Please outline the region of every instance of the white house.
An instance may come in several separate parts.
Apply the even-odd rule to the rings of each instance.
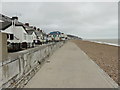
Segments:
[[[33,43],[33,39],[32,35],[29,35],[25,29],[24,24],[18,21],[18,17],[14,17],[10,18],[6,16],[2,15],[0,16],[2,16],[1,21],[2,27],[0,28],[1,30],[1,32],[7,33],[9,35],[8,42],[13,43],[18,43],[23,44],[24,43],[28,44],[28,43],[32,44]]]
[[[43,39],[43,43],[46,43],[47,41],[47,34],[43,31],[42,30],[43,37],[42,41]]]
[[[27,42],[27,32],[26,32],[22,23],[18,22],[18,17],[12,17],[12,25],[8,28],[5,30],[3,31],[5,32],[12,33],[13,34],[15,38],[19,39],[19,43]]]
[[[12,19],[6,16],[0,14],[0,18],[1,16],[0,21],[1,21],[0,24],[0,31],[8,34],[9,38],[8,36],[8,41],[12,43],[14,42],[15,43],[19,43],[20,41],[21,40],[17,37],[15,35],[14,29],[12,23]]]
[[[55,32],[51,32],[47,35],[51,36],[51,37],[53,41],[57,41],[66,40],[67,39],[67,35],[58,31],[53,31]]]
[[[52,39],[51,35],[48,34],[47,37],[47,39],[50,43],[52,40]]]
[[[68,38],[66,34],[62,33],[61,34],[61,40],[67,40],[67,38]]]
[[[35,32],[36,31],[33,27],[29,27],[31,26],[25,24],[24,27],[24,28],[27,33],[27,39],[28,43],[36,43],[34,42],[38,40],[37,35]]]
[[[62,32],[56,31],[52,32],[49,33],[49,34],[51,37],[53,41],[60,41],[61,33]]]
[[[35,32],[40,42],[43,42],[43,31],[38,28],[38,29],[35,30]]]
[[[27,39],[29,43],[32,43],[37,40],[37,37],[34,30],[26,30],[26,31],[28,35],[27,34]]]

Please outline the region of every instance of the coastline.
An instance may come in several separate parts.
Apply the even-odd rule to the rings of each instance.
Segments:
[[[119,46],[110,45],[102,43],[98,43],[84,40],[72,40],[72,42],[73,42],[82,50],[101,68],[117,83],[120,85],[120,82],[118,80],[118,67],[119,69],[118,64],[118,50]]]
[[[84,41],[88,41],[97,43],[110,45],[116,46],[120,46],[119,43],[119,39],[83,39]]]
[[[95,42],[96,43],[109,45],[116,46],[120,46],[120,45],[112,43],[103,42],[99,41],[88,41],[91,42]],[[89,40],[85,40],[83,41],[87,41]]]

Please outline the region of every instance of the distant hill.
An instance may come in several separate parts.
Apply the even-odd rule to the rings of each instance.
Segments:
[[[78,39],[82,40],[82,38],[77,36],[71,35],[66,35],[71,39]]]

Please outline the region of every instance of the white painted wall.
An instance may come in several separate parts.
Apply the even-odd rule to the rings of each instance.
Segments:
[[[13,29],[14,35],[21,40],[19,41],[21,42],[27,42],[27,33],[22,26],[15,26]]]
[[[10,27],[5,30],[2,30],[1,32],[13,34],[12,27],[11,25]]]
[[[32,38],[32,36],[29,36],[22,26],[10,26],[10,27],[3,31],[1,32],[9,33],[10,34],[14,34],[15,37],[19,39],[20,40],[13,39],[15,40],[9,40],[7,41],[14,42],[21,42],[19,43],[26,42],[31,42]]]
[[[37,37],[34,31],[32,35],[33,39],[33,40],[37,40]]]
[[[27,41],[30,43],[34,42],[33,41],[33,36],[31,35],[27,35]]]

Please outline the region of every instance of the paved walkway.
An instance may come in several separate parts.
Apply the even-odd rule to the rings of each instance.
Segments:
[[[116,87],[116,83],[104,72],[85,54],[82,50],[73,43],[71,42],[67,42],[64,46],[56,51],[49,59],[50,62],[43,65],[43,66],[38,72],[29,82],[26,86],[25,88],[112,88]]]

